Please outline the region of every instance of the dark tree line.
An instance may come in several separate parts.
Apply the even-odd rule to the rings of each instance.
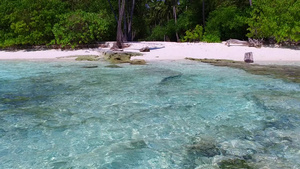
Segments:
[[[187,41],[194,41],[217,42],[231,38],[242,39],[246,40],[248,37],[260,39],[262,38],[272,40],[278,43],[290,42],[291,43],[299,43],[300,39],[300,0],[138,0],[38,0],[0,0],[0,48],[28,45],[58,45],[64,47],[75,47],[81,44],[88,44],[111,40],[118,40],[118,46],[121,47],[120,42],[144,40]]]

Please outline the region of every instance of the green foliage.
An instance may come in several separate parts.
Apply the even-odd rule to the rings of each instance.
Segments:
[[[203,39],[204,42],[210,43],[214,43],[221,42],[220,37],[215,34],[209,34],[205,33]]]
[[[185,42],[189,41],[190,42],[201,41],[203,37],[203,27],[199,25],[197,25],[194,30],[191,31],[191,30],[186,31],[186,35],[185,35],[183,40],[181,41]]]
[[[244,39],[245,37],[247,27],[246,26],[246,22],[247,18],[244,13],[234,6],[230,6],[228,7],[221,7],[210,13],[207,23],[205,34],[206,34],[205,39],[208,41],[212,40],[216,40],[219,41],[219,39],[224,40],[231,39],[229,38]]]
[[[300,0],[256,0],[253,5],[253,9],[251,12],[251,17],[248,21],[250,34],[248,32],[247,36],[255,38],[275,38],[277,42],[289,41],[300,42],[300,17],[299,13],[300,5]]]
[[[62,3],[58,0],[54,0],[50,1],[46,0],[41,0],[37,2],[34,0],[27,0],[19,1],[16,0],[12,1],[5,1],[0,4],[0,8],[1,12],[0,21],[1,32],[0,47],[5,47],[21,45],[31,45],[46,44],[54,37],[51,30],[53,25],[57,20],[56,15],[62,13],[65,9],[64,3]]]
[[[99,41],[106,40],[109,36],[111,23],[115,20],[111,19],[109,20],[102,14],[91,13],[80,11],[75,11],[77,12],[72,12],[65,14],[59,16],[59,22],[55,24],[52,31],[56,39],[52,41],[52,43],[59,44],[63,46],[70,46],[75,47],[79,44],[84,44],[93,43]]]
[[[174,20],[170,20],[166,25],[160,26],[159,25],[157,26],[153,29],[151,35],[146,39],[149,40],[162,41],[166,38],[170,40],[175,41],[176,39],[175,33],[177,28]]]
[[[130,32],[130,35],[136,39],[157,40],[167,40],[176,41],[178,36],[184,41],[194,41],[217,42],[231,38],[242,39],[246,39],[246,36],[254,38],[274,38],[278,42],[300,42],[300,17],[299,13],[300,5],[300,0],[253,0],[253,5],[251,8],[248,0],[202,0],[198,1],[184,0],[175,1],[171,0],[158,1],[143,0],[135,1],[132,23],[131,24],[130,15],[132,0],[128,0],[126,3],[125,19],[128,25],[133,24],[126,31]],[[114,16],[113,11],[118,15],[118,1],[111,1],[112,9],[107,0],[0,0],[0,48],[13,47],[27,45],[41,45],[54,44],[74,47],[79,44],[94,43],[98,41],[111,40],[115,40],[116,31],[116,22]],[[203,2],[206,4],[203,12]]]
[[[195,27],[196,24],[197,26],[197,22],[194,22],[196,21],[192,19],[192,15],[194,14],[190,13],[192,12],[186,11],[184,13],[179,16],[177,23],[177,31],[181,32],[179,31],[183,30],[184,30],[184,31]]]
[[[0,48],[4,48],[27,45],[42,45],[51,44],[74,45],[82,43],[89,43],[106,38],[105,40],[114,36],[114,25],[112,24],[113,20],[111,15],[104,15],[107,5],[106,0],[67,0],[63,1],[59,0],[1,0],[0,5]],[[73,12],[72,8],[81,9]],[[76,24],[71,29],[71,26],[72,22]],[[73,21],[69,16],[72,15],[74,16]],[[80,31],[82,31],[82,37],[79,37]],[[90,12],[79,12],[77,11],[92,11]],[[80,29],[80,24],[82,24],[82,30]]]
[[[156,26],[152,31],[151,37],[150,35],[147,39],[148,40],[152,40],[163,41],[166,34],[166,27],[160,26]]]

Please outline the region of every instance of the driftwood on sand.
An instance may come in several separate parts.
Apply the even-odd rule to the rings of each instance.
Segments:
[[[253,39],[249,38],[248,41],[244,41],[236,39],[230,39],[226,41],[225,45],[227,45],[229,47],[233,45],[240,45],[252,47],[258,47],[258,48],[262,46],[262,40]]]
[[[147,46],[142,48],[138,51],[143,52],[150,52],[150,48]]]

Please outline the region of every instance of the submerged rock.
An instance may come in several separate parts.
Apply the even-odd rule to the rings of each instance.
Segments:
[[[138,140],[134,141],[131,141],[130,143],[130,147],[134,149],[140,149],[147,148],[147,145],[145,141],[143,140]]]
[[[221,169],[252,169],[252,167],[248,164],[246,160],[242,159],[229,159],[225,160],[222,160],[222,161],[218,163],[218,165],[220,168]]]
[[[0,103],[1,102],[5,104],[14,104],[12,105],[16,104],[20,104],[24,103],[31,100],[29,99],[31,98],[24,96],[19,96],[7,95],[0,99]]]
[[[6,131],[2,129],[0,129],[0,138],[4,136],[6,133]]]
[[[186,168],[196,168],[204,164],[210,164],[212,163],[212,159],[216,156],[223,155],[225,152],[218,147],[214,139],[209,137],[210,138],[202,138],[196,137],[191,139],[193,139],[193,140],[191,145],[187,145],[185,150],[186,154],[184,161],[183,159],[183,164],[185,167]]]
[[[216,145],[210,142],[203,142],[201,143],[200,143],[188,146],[188,150],[187,148],[188,153],[193,154],[197,156],[212,157],[218,155],[220,155],[220,152],[216,146]]]
[[[182,75],[183,74],[179,74],[175,75],[169,76],[161,80],[160,84],[167,83],[169,81],[177,79],[181,77]]]
[[[130,64],[135,65],[145,65],[146,63],[146,61],[141,59],[133,59],[135,60],[130,60]]]
[[[277,78],[293,82],[300,83],[300,67],[298,66],[277,65],[266,65],[250,64],[239,61],[228,60],[218,59],[204,59],[186,58],[186,59],[195,61],[199,61],[204,63],[208,63],[215,66],[221,66],[235,68],[241,69],[252,74],[259,75],[269,75],[274,77]]]
[[[218,148],[220,147],[217,147],[215,141],[212,139],[204,139],[200,138],[195,140],[192,145],[188,145],[187,148],[187,150],[188,154],[192,154],[197,156],[206,157],[213,157],[217,155],[220,155],[223,151]]]
[[[112,65],[108,65],[104,67],[113,68],[121,68],[123,67],[113,64]]]
[[[59,162],[54,162],[51,164],[52,168],[68,168],[68,162],[66,161],[57,161]]]
[[[97,68],[99,66],[94,65],[90,65],[88,66],[84,66],[81,68]]]

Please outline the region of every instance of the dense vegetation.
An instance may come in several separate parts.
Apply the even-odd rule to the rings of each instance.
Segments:
[[[116,39],[118,22],[121,29],[122,37],[122,41],[141,40],[193,41],[217,42],[231,38],[242,39],[252,38],[272,40],[278,43],[299,43],[300,39],[300,0],[118,0],[10,0],[0,0],[0,48],[14,47],[36,45],[57,45],[61,47],[75,47],[81,44],[89,44]],[[119,13],[123,2],[125,5],[121,13]],[[119,19],[120,14],[123,16]]]

